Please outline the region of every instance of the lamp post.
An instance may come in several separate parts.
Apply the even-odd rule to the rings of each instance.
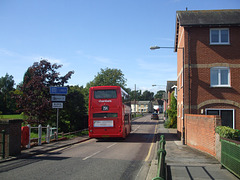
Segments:
[[[183,65],[183,76],[182,74],[183,83],[182,88],[183,86],[183,108],[182,112],[183,118],[182,116],[183,121],[182,134],[182,141],[184,146],[185,144],[185,127],[184,112],[184,47],[177,47],[177,49],[182,49]],[[156,46],[152,46],[151,45],[150,50],[163,49],[174,49],[174,47],[162,47]]]

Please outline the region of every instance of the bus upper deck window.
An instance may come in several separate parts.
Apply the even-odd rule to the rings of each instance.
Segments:
[[[95,90],[94,93],[94,98],[97,99],[112,99],[117,98],[117,94],[116,90]]]

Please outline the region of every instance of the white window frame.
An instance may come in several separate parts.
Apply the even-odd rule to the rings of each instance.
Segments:
[[[221,114],[221,111],[228,110],[234,111],[233,112],[233,120],[232,118],[233,124],[233,129],[235,129],[235,109],[228,109],[218,108],[220,109],[216,108],[206,108],[205,111],[205,115],[207,115],[207,111],[210,110],[214,110],[219,111],[219,114]]]
[[[213,87],[231,87],[230,82],[230,68],[228,67],[214,67],[210,68],[210,86]],[[228,80],[228,84],[221,84],[221,70],[228,70],[228,78],[227,76]],[[215,85],[212,84],[212,70],[218,70],[218,83]]]
[[[230,33],[229,28],[211,28],[210,31],[210,44],[213,45],[229,45],[230,43]],[[218,30],[219,32],[219,42],[212,42],[212,30]],[[223,30],[228,30],[228,42],[222,42],[221,39],[221,31]]]

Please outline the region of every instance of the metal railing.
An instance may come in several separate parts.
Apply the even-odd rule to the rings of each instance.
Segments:
[[[27,146],[27,148],[30,148],[31,146],[31,140],[35,140],[34,139],[38,141],[38,145],[41,145],[42,143],[42,129],[46,129],[46,133],[45,138],[46,143],[49,143],[52,135],[52,130],[57,128],[52,128],[48,125],[47,127],[42,127],[41,123],[38,127],[32,127],[29,125],[27,125],[29,128],[29,142]],[[32,138],[30,137],[31,135],[31,129],[37,129],[38,133],[38,137],[36,138]]]
[[[157,177],[156,177],[151,180],[165,180],[166,178],[166,167],[165,158],[166,154],[165,145],[166,143],[164,135],[161,135],[161,138],[159,142],[159,149],[157,153],[158,159],[158,166]]]
[[[2,159],[6,158],[5,157],[5,132],[6,134],[5,130],[2,130],[2,132],[0,132],[2,135],[2,141],[0,142],[2,145],[2,149],[1,151]]]

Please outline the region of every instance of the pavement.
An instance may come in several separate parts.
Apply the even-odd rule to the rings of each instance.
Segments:
[[[88,135],[83,135],[85,136],[76,137],[71,139],[55,141],[52,142],[47,144],[48,143],[43,144],[40,146],[37,145],[32,147],[28,149],[27,148],[22,150],[20,155],[9,157],[8,157],[5,159],[0,159],[0,163],[13,160],[25,158],[40,154],[43,154],[48,152],[51,151],[61,148],[69,146],[86,141],[90,139]]]
[[[203,179],[207,179],[214,180],[212,179],[227,180],[234,180],[238,179],[238,178],[225,169],[221,168],[221,164],[212,156],[194,149],[186,145],[182,145],[181,141],[177,139],[177,133],[176,129],[168,129],[164,128],[164,121],[159,119],[159,123],[157,131],[157,139],[159,139],[160,135],[164,135],[166,142],[165,148],[167,153],[166,157],[167,169],[167,179],[172,180]],[[35,146],[29,149],[22,150],[20,155],[15,157],[10,157],[6,159],[1,159],[0,163],[7,161],[24,158],[40,154],[46,153],[50,151],[83,142],[88,140],[90,138],[87,136],[82,136],[71,139],[52,142],[48,144],[43,144],[40,146]],[[154,157],[151,162],[149,171],[146,180],[152,180],[157,174],[157,168],[158,164],[157,155],[158,140],[155,145],[154,152]]]
[[[165,136],[166,143],[165,148],[167,153],[166,157],[167,171],[167,180],[192,180],[199,179],[203,180],[207,179],[214,180],[237,180],[238,178],[231,173],[226,169],[222,167],[220,162],[212,156],[192,148],[186,145],[183,145],[181,141],[177,137],[177,129],[168,129],[164,128],[164,121],[160,119],[160,123],[158,128],[158,132],[157,136],[160,137],[161,135]],[[148,175],[147,180],[152,180],[152,178],[156,177],[157,172],[156,170],[158,165],[157,156],[152,161]],[[157,147],[155,150],[155,154],[157,154]],[[160,143],[157,140],[156,144]]]

